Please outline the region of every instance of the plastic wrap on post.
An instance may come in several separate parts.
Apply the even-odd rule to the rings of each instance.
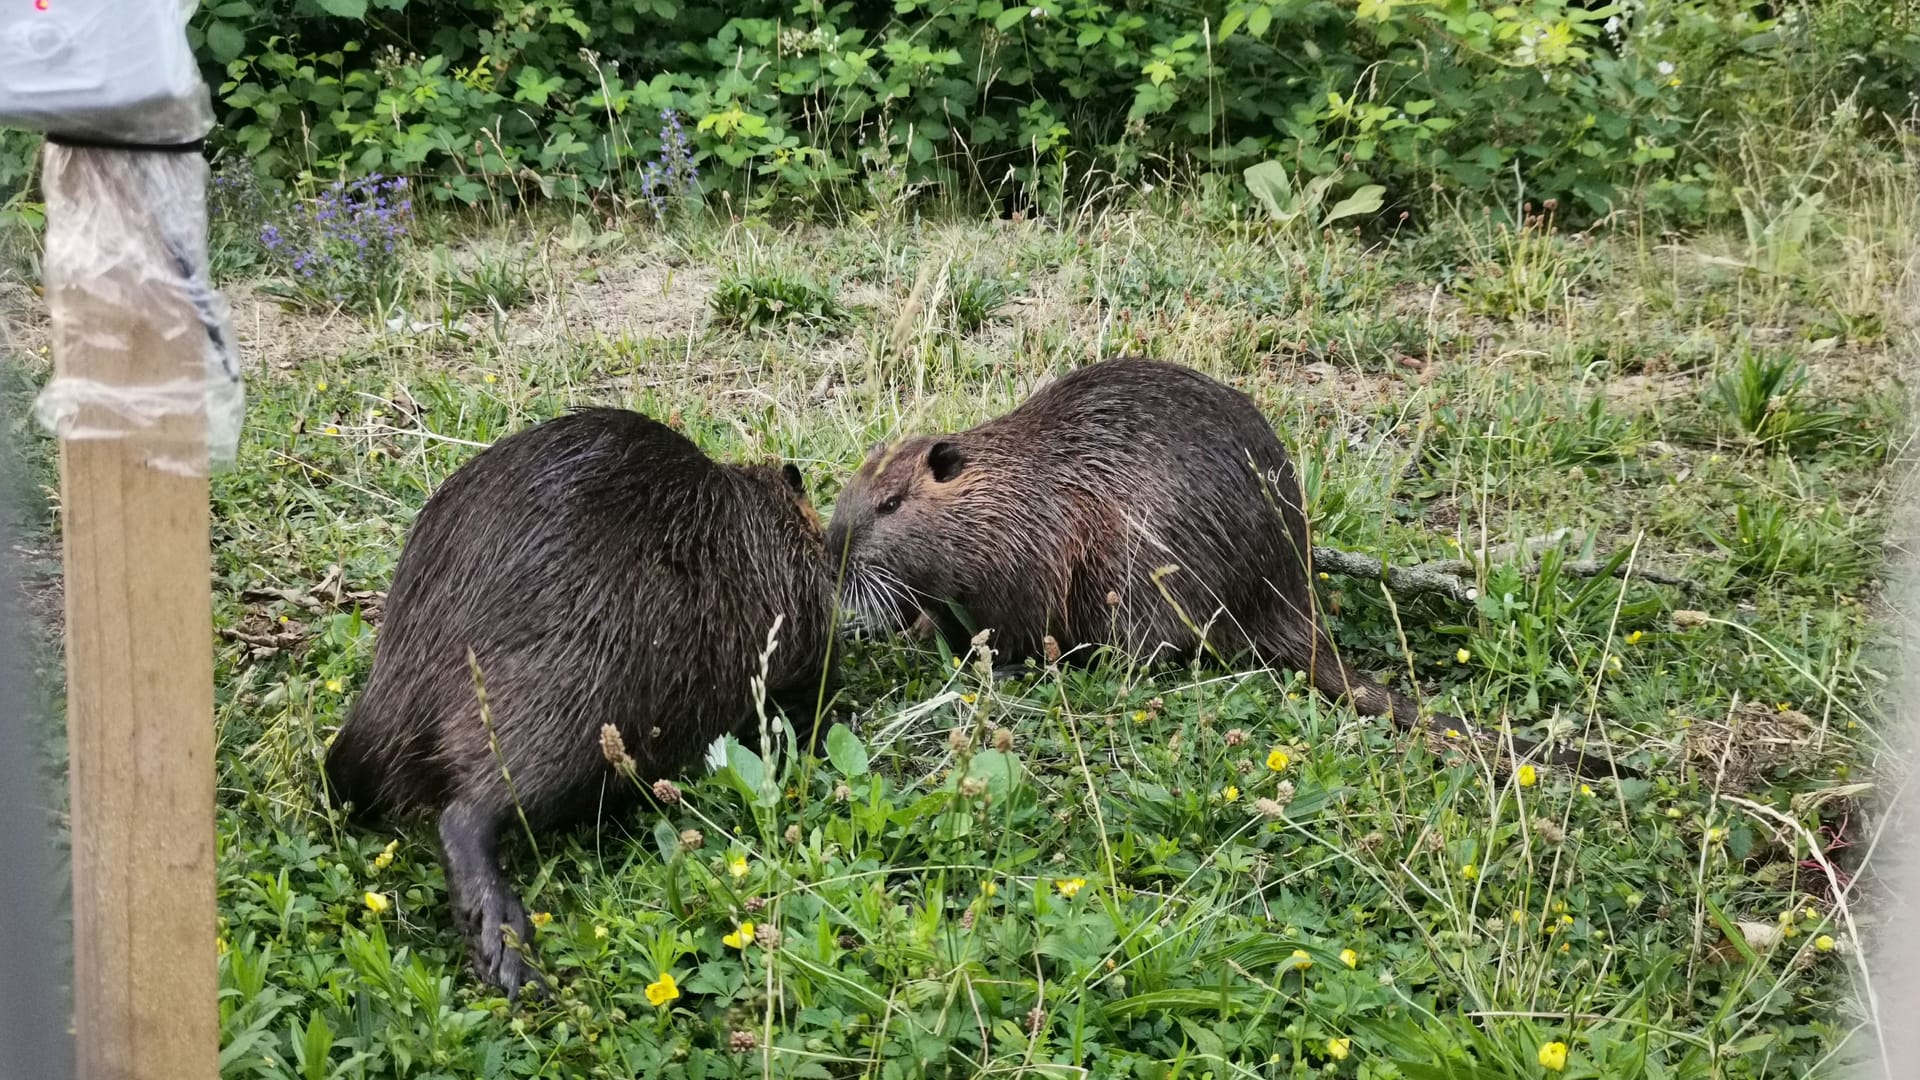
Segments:
[[[187,42],[185,28],[198,0],[85,0],[81,2],[15,0],[0,9],[0,124],[111,144],[180,145],[201,140],[213,125],[212,101]]]
[[[63,439],[136,438],[152,466],[186,474],[204,474],[212,463],[231,462],[236,452],[244,408],[242,380],[227,304],[207,279],[207,164],[198,154],[73,148],[49,145],[43,177],[48,212],[44,272],[52,320],[56,372],[34,405],[41,423]],[[61,358],[81,351],[93,358],[84,375],[67,369]],[[153,343],[196,342],[197,348],[152,348]],[[169,359],[188,354],[199,358],[188,365]]]

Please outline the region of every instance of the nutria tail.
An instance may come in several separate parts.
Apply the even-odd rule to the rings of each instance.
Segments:
[[[329,806],[346,811],[350,820],[361,825],[373,823],[425,802],[432,802],[444,785],[439,768],[427,759],[432,734],[430,726],[395,724],[389,710],[377,708],[374,700],[380,688],[376,681],[356,701],[326,754],[323,781]]]
[[[1589,780],[1639,776],[1636,771],[1619,765],[1600,755],[1565,749],[1545,751],[1534,741],[1487,731],[1460,718],[1438,713],[1423,718],[1412,699],[1361,676],[1335,655],[1329,641],[1322,637],[1318,653],[1306,667],[1317,690],[1331,699],[1349,698],[1357,711],[1365,715],[1387,716],[1402,730],[1422,729],[1442,740],[1473,739],[1492,750],[1509,745],[1516,756],[1566,769]]]
[[[387,812],[383,791],[386,786],[384,757],[369,736],[367,725],[348,722],[341,727],[327,752],[323,768],[323,779],[328,805],[335,809],[344,809],[352,821],[363,824],[379,819]]]

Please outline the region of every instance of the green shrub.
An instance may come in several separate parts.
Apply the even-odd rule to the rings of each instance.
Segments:
[[[1583,217],[1607,212],[1629,186],[1642,185],[1657,205],[1692,214],[1732,211],[1733,194],[1714,162],[1737,117],[1787,116],[1796,103],[1837,89],[1886,108],[1900,104],[1920,73],[1912,15],[1838,5],[1767,21],[1729,0],[1696,0],[1630,12],[1544,0],[1524,8],[1434,0],[1176,5],[1152,0],[1007,5],[1001,0],[819,6],[534,0],[229,0],[202,7],[191,27],[223,111],[221,137],[277,177],[381,171],[433,177],[427,195],[466,203],[530,189],[547,196],[639,201],[663,141],[655,118],[668,108],[687,115],[702,182],[768,207],[777,199],[874,199],[936,188],[967,197],[1001,192],[1008,180],[1045,210],[1110,185],[1111,175],[1146,180],[1172,166],[1231,174],[1275,156],[1307,178],[1342,177],[1327,205],[1376,183],[1395,207],[1436,190],[1560,200]]]
[[[845,312],[827,289],[805,278],[776,272],[759,272],[726,279],[714,290],[710,303],[716,324],[738,329],[760,328],[791,322],[832,323],[844,318]]]
[[[933,190],[968,199],[1003,196],[1053,212],[1120,179],[1147,182],[1170,170],[1230,175],[1275,158],[1307,184],[1338,177],[1327,208],[1378,187],[1393,211],[1446,192],[1562,202],[1570,219],[1601,216],[1631,196],[1683,219],[1739,212],[1742,184],[1727,166],[1755,125],[1801,128],[1840,97],[1870,115],[1908,116],[1920,78],[1920,34],[1911,4],[1889,10],[1855,0],[1763,18],[1732,0],[1696,0],[1626,9],[1543,0],[1526,7],[1433,0],[1175,5],[1158,0],[1007,5],[1003,0],[842,5],[615,3],[605,0],[227,0],[200,6],[190,29],[221,112],[215,142],[242,152],[273,180],[386,173],[429,179],[424,196],[467,204],[528,194],[660,207],[665,109],[684,113],[703,190],[724,189],[758,208],[894,202]],[[0,136],[0,203],[27,185],[33,138]]]

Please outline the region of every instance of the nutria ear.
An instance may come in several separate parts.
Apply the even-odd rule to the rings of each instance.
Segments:
[[[949,482],[962,471],[966,464],[966,457],[959,447],[949,442],[942,441],[931,444],[927,456],[927,463],[935,481],[939,483]]]
[[[805,496],[806,492],[804,477],[798,468],[790,462],[781,464],[781,475],[789,487],[798,495]]]

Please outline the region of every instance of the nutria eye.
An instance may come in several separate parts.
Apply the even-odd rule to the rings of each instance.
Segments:
[[[896,495],[883,502],[878,508],[878,513],[883,514],[888,514],[892,513],[898,509],[902,502],[902,497]]]

